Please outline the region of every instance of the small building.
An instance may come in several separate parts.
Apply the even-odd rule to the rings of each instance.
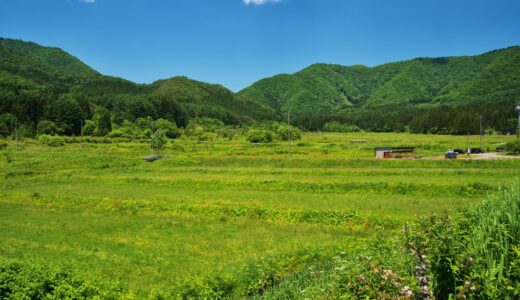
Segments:
[[[374,156],[376,159],[405,158],[415,158],[417,157],[415,153],[415,147],[375,147],[374,150]]]

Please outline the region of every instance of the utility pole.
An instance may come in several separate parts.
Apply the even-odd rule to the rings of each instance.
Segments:
[[[482,115],[480,115],[480,152],[483,153],[483,134],[482,119]]]
[[[15,140],[16,150],[19,151],[18,138],[18,124],[16,119],[15,122]]]
[[[518,114],[518,125],[517,134],[520,139],[520,105],[519,103],[516,107],[516,110]]]
[[[289,108],[288,115],[288,150],[289,160],[291,160],[291,133],[290,116],[290,110]]]
[[[466,151],[468,158],[470,153],[469,142],[469,129],[467,132],[467,146]]]

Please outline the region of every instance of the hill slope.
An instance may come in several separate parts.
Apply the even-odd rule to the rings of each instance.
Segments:
[[[440,104],[459,105],[484,101],[492,101],[509,97],[517,98],[520,93],[520,47],[516,46],[470,57],[418,58],[406,61],[386,64],[370,68],[363,66],[345,66],[322,64],[316,64],[291,75],[284,74],[261,80],[239,92],[239,94],[284,112],[290,109],[299,115],[320,114],[333,114],[354,108],[390,105]]]
[[[40,120],[50,120],[61,124],[67,134],[78,134],[83,120],[92,118],[95,110],[101,107],[108,109],[116,122],[121,122],[126,119],[132,121],[140,117],[165,118],[171,119],[181,126],[185,126],[185,121],[173,120],[173,116],[187,114],[191,117],[211,117],[219,119],[227,124],[237,124],[250,123],[259,120],[276,118],[276,112],[272,109],[235,94],[221,86],[208,84],[181,77],[158,81],[150,85],[136,84],[128,80],[102,75],[73,56],[58,48],[44,47],[34,43],[17,40],[0,38],[0,115],[4,114],[3,121],[14,118],[26,125],[29,131],[34,131]]]

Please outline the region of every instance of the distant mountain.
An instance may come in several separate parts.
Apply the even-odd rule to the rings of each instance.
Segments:
[[[0,115],[8,113],[34,130],[39,121],[47,119],[63,124],[66,134],[78,134],[81,120],[91,118],[97,106],[110,110],[114,121],[133,120],[140,117],[165,118],[186,114],[190,117],[210,117],[218,119],[227,124],[249,124],[259,120],[276,118],[277,114],[273,109],[238,95],[219,85],[208,84],[180,77],[157,81],[152,84],[137,84],[124,79],[102,75],[73,56],[58,48],[44,47],[31,42],[0,38]],[[183,127],[186,121],[173,120]]]
[[[518,99],[520,94],[520,47],[517,46],[493,51],[477,56],[434,58],[418,58],[406,61],[390,63],[374,67],[316,64],[291,75],[284,74],[261,80],[239,92],[243,96],[283,112],[290,110],[296,114],[303,115],[329,115],[361,108],[369,109],[376,106],[397,105],[462,105],[513,98]]]

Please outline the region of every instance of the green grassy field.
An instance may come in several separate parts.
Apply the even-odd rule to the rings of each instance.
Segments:
[[[245,263],[274,255],[290,255],[304,249],[316,249],[323,252],[365,243],[376,235],[394,235],[405,221],[433,212],[468,208],[477,204],[488,194],[513,182],[520,172],[520,159],[480,160],[373,160],[373,146],[416,145],[418,155],[425,157],[441,157],[447,148],[465,148],[466,137],[375,133],[338,134],[333,133],[306,133],[301,140],[293,143],[291,160],[287,154],[287,145],[283,143],[252,145],[241,139],[201,142],[184,139],[171,141],[162,153],[173,157],[149,163],[139,158],[150,153],[147,144],[130,143],[108,144],[67,144],[62,147],[50,147],[26,139],[18,152],[11,140],[0,159],[0,256],[9,259],[21,259],[55,266],[68,265],[88,277],[120,281],[139,295],[147,295],[151,290],[165,289],[188,278],[216,273],[232,275]],[[483,147],[492,149],[514,138],[505,136],[485,136]],[[472,147],[478,147],[478,137],[471,137]]]

